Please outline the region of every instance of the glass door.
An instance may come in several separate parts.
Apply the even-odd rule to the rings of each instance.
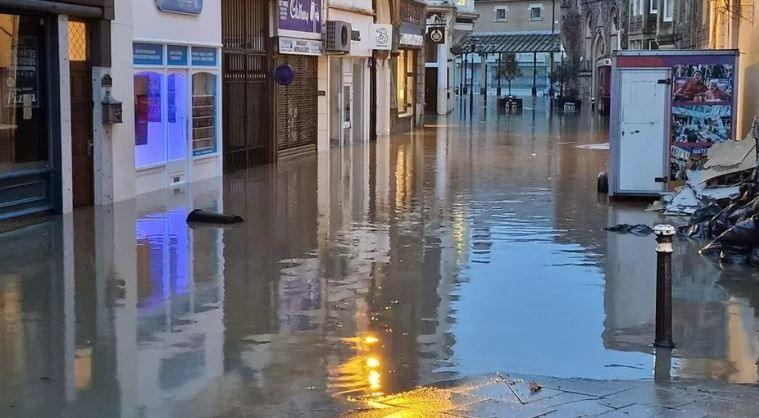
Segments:
[[[184,182],[190,180],[185,177],[188,170],[189,143],[188,138],[188,99],[187,76],[186,72],[170,72],[167,77],[166,88],[167,106],[166,110],[167,116],[167,173],[169,177],[169,184]]]

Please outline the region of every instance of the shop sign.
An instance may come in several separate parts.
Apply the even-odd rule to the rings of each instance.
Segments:
[[[419,25],[415,25],[408,23],[403,23],[398,27],[399,37],[399,47],[421,48],[424,41],[424,27]]]
[[[439,26],[435,26],[433,27],[429,27],[427,32],[427,36],[430,41],[435,44],[441,44],[445,43],[445,27]]]
[[[422,47],[424,39],[422,35],[413,34],[405,33],[401,33],[399,42],[400,46],[415,47]]]
[[[203,0],[155,0],[157,7],[164,12],[197,15],[201,14],[203,7]]]
[[[212,67],[217,66],[217,48],[201,47],[192,47],[192,66],[207,66]]]
[[[163,65],[163,45],[157,44],[135,42],[133,45],[133,64],[138,65]]]
[[[188,66],[188,47],[179,45],[167,45],[167,61],[168,65],[173,66]]]
[[[14,66],[8,68],[4,78],[7,91],[7,95],[3,102],[4,106],[9,107],[24,107],[24,119],[31,119],[31,108],[39,108],[39,57],[38,38],[35,36],[20,36],[16,48],[17,48],[17,60]],[[29,117],[26,116],[28,111]]]
[[[392,24],[374,24],[372,28],[373,38],[373,43],[372,48],[375,50],[391,50],[392,44]]]
[[[277,15],[277,26],[279,30],[283,30],[303,33],[316,34],[321,34],[322,26],[321,16],[322,0],[278,0]]]
[[[317,40],[299,39],[284,37],[279,37],[279,52],[282,54],[305,55],[310,55],[317,56],[321,55],[322,47],[322,42]]]

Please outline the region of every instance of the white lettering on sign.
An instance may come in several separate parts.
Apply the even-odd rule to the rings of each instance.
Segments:
[[[401,45],[422,47],[424,38],[422,35],[406,34],[405,33],[400,35],[400,43]]]

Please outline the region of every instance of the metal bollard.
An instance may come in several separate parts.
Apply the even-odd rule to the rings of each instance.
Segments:
[[[654,346],[665,348],[674,348],[674,344],[672,336],[672,265],[673,239],[676,233],[675,227],[669,225],[658,225],[654,228],[657,244],[656,250],[657,254],[657,277],[656,300],[656,332]]]

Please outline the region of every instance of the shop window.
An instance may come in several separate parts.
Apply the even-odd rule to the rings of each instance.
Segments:
[[[28,168],[29,164],[44,165],[48,159],[48,115],[46,97],[46,83],[44,45],[45,35],[44,27],[38,18],[9,15],[0,15],[0,25],[3,29],[3,34],[0,38],[0,74],[4,81],[0,85],[0,168],[0,172]]]
[[[186,76],[183,74],[170,74],[167,79],[167,111],[168,143],[168,159],[171,161],[185,159],[187,155],[187,96]]]
[[[162,107],[162,91],[163,75],[155,72],[144,72],[134,75],[135,124],[135,168],[141,168],[166,162],[166,146]]]
[[[414,56],[414,51],[402,50],[397,58],[396,65],[396,91],[397,111],[400,116],[407,116],[413,113],[414,95],[414,67],[415,63]]]
[[[216,122],[217,118],[216,109],[216,100],[217,96],[216,87],[216,76],[209,73],[197,73],[192,75],[192,143],[193,155],[197,156],[212,153],[216,151]]]
[[[88,54],[87,31],[86,25],[84,22],[76,21],[68,21],[68,39],[69,61],[87,61]]]

